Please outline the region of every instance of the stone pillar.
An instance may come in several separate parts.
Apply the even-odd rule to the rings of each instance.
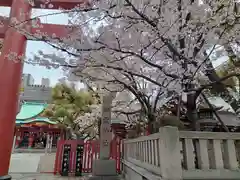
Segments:
[[[29,134],[28,144],[28,148],[32,148],[33,143],[34,139],[33,134],[31,131]]]
[[[118,178],[116,170],[116,164],[115,160],[110,160],[110,144],[112,139],[111,124],[111,110],[112,102],[116,95],[116,93],[110,93],[108,94],[103,96],[102,99],[102,115],[100,131],[100,159],[93,162],[93,177],[89,178],[92,180],[117,180]]]
[[[21,133],[19,128],[16,128],[16,130],[15,134],[16,138],[15,146],[17,149],[21,141]]]
[[[16,136],[14,136],[12,148],[12,152],[13,154],[16,146]]]
[[[107,96],[103,96],[102,101],[102,116],[100,130],[101,137],[100,138],[100,159],[109,159],[110,155],[110,143],[112,138],[111,125],[111,109],[113,97],[111,97],[115,95],[110,94]]]
[[[52,151],[52,145],[53,135],[52,137],[49,133],[47,136],[47,141],[45,149],[45,154],[53,152]]]
[[[159,145],[160,163],[160,170],[162,179],[167,180],[182,180],[182,174],[181,157],[180,148],[179,137],[179,133],[178,128],[170,126],[164,126],[166,127],[161,127],[159,130],[160,136]]]

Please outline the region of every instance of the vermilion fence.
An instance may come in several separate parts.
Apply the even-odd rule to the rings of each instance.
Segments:
[[[75,168],[74,165],[76,160],[75,159],[75,153],[77,145],[83,145],[84,148],[82,162],[82,172],[85,173],[91,173],[92,171],[93,160],[99,158],[99,154],[100,150],[99,141],[97,140],[86,141],[80,140],[59,140],[57,145],[57,149],[54,168],[54,174],[59,174],[61,171],[63,159],[63,151],[64,145],[70,145],[71,147],[69,159],[69,173],[74,173]],[[110,158],[116,160],[116,169],[119,174],[121,170],[121,163],[122,145],[121,140],[117,139],[116,140],[112,140],[111,145]]]

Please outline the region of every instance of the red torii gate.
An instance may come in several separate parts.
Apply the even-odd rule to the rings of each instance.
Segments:
[[[0,38],[4,38],[3,47],[1,51],[0,62],[0,180],[7,180],[12,178],[8,174],[13,138],[18,99],[20,82],[21,82],[21,76],[23,68],[23,63],[17,58],[25,54],[26,44],[27,38],[22,34],[12,27],[9,26],[9,19],[5,19],[1,18],[3,21],[3,27],[0,23]],[[28,3],[27,4],[28,0],[0,0],[0,7],[3,6],[11,7],[10,15],[10,19],[15,17],[19,22],[30,20],[31,12],[31,8],[41,8],[41,4],[47,3],[47,0],[35,0],[35,3],[33,7]],[[68,34],[66,26],[62,25],[42,24],[42,28],[31,28],[27,31],[32,34],[39,31],[51,36],[54,33],[58,37],[66,37]],[[80,4],[84,6],[90,5],[84,0],[50,0],[50,2],[53,7],[45,6],[47,7],[43,9],[59,9],[60,7],[64,9],[72,9],[76,6]]]

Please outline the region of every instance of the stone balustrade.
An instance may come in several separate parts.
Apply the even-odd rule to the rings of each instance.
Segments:
[[[162,127],[158,133],[124,141],[123,173],[126,180],[161,180],[159,179],[168,180],[196,180],[194,179],[203,180],[221,180],[228,180],[240,179],[240,133],[207,132],[178,131],[178,129],[174,127]]]

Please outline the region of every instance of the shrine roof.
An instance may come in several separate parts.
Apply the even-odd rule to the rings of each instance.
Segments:
[[[20,112],[17,114],[16,119],[22,121],[20,120],[25,120],[33,118],[37,116],[43,112],[47,105],[46,103],[29,102],[24,102],[21,107]]]
[[[43,122],[49,124],[53,124],[51,125],[58,124],[55,122],[48,119],[50,118],[43,117],[39,117],[39,115],[43,112],[47,105],[46,103],[30,102],[24,102],[21,107],[21,109],[19,113],[17,115],[16,120],[16,124],[23,124],[38,123]]]
[[[48,118],[36,117],[36,118],[25,120],[16,120],[16,124],[26,124],[35,123],[44,122],[45,123],[54,125],[57,124],[57,123],[50,120]]]

